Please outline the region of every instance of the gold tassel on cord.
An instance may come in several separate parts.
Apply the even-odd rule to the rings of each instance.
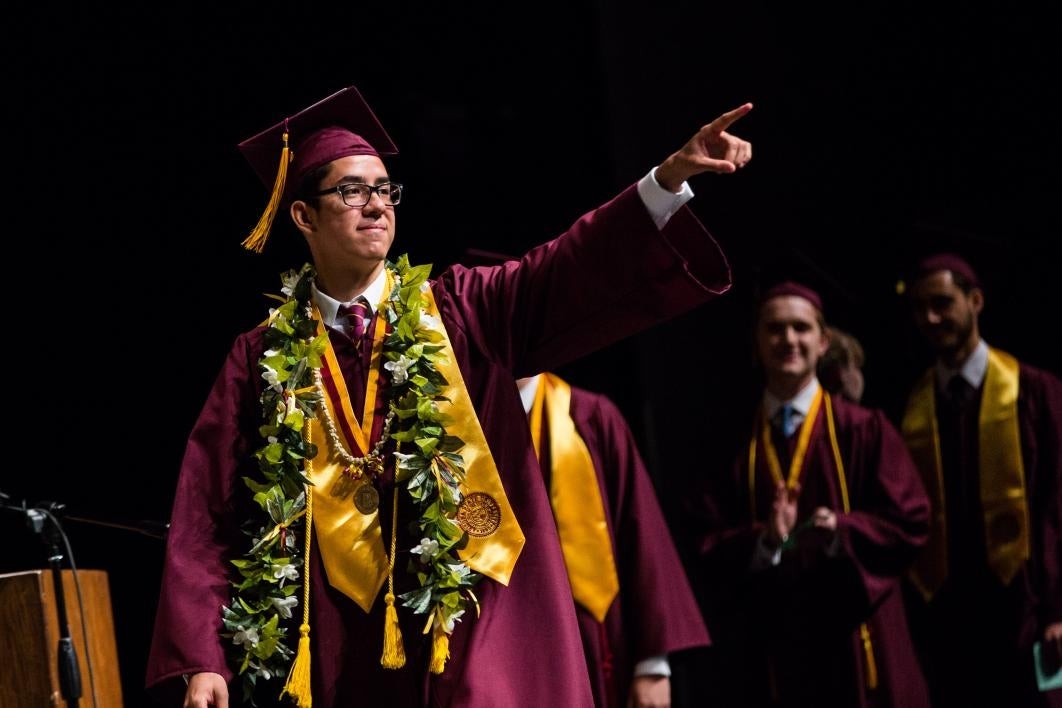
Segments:
[[[400,628],[394,603],[395,599],[394,593],[389,591],[385,596],[386,608],[384,634],[384,646],[380,664],[385,668],[396,669],[403,667],[406,661]]]
[[[284,687],[280,695],[281,699],[287,693],[299,708],[312,708],[311,679],[311,664],[309,604],[310,584],[310,557],[312,526],[312,491],[307,485],[304,534],[303,603],[303,620],[300,626],[300,636],[297,648],[297,652]],[[308,440],[310,424],[304,425],[304,434]],[[312,478],[312,470],[307,468],[307,476]]]
[[[283,134],[283,143],[277,175],[269,202],[257,225],[242,243],[245,248],[258,253],[262,252],[266,243],[285,190],[287,171],[292,155],[288,145],[288,134],[286,130]]]
[[[388,578],[388,591],[385,596],[386,605],[384,631],[384,644],[381,659],[381,664],[384,668],[395,669],[403,667],[406,661],[400,628],[395,605],[394,584],[394,563],[396,555],[396,540],[398,497],[398,487],[396,486],[393,497],[393,509],[391,543]]]
[[[865,622],[860,627],[861,638],[863,645],[866,662],[866,667],[867,673],[866,682],[868,689],[876,689],[878,685],[878,680],[876,664],[869,629]]]
[[[444,672],[446,662],[449,657],[449,637],[441,621],[435,621],[433,629],[433,635],[432,650],[429,670],[434,674],[440,674]]]
[[[296,705],[300,708],[311,708],[312,704],[311,690],[309,624],[303,623],[300,627],[300,636],[298,644],[297,654],[283,690],[281,696],[286,694],[292,697]]]

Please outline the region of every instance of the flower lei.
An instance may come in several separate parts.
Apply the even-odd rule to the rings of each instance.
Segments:
[[[261,394],[262,420],[259,431],[265,443],[254,452],[261,479],[243,478],[261,512],[243,527],[252,540],[250,549],[240,558],[231,561],[240,574],[230,604],[222,608],[223,637],[231,641],[231,656],[243,681],[244,699],[250,701],[257,681],[285,676],[295,655],[289,643],[294,608],[299,605],[299,576],[304,564],[306,488],[313,483],[304,475],[305,464],[319,453],[307,437],[307,418],[321,417],[326,430],[332,425],[319,384],[319,372],[328,343],[327,334],[317,334],[317,321],[312,318],[311,287],[315,273],[310,263],[298,270],[281,274],[283,296],[270,295],[284,304],[271,311],[265,334],[265,350],[259,363],[266,386]],[[422,540],[409,551],[408,571],[416,576],[419,586],[397,598],[416,614],[429,615],[425,632],[432,627],[449,635],[466,610],[479,604],[470,590],[481,578],[456,555],[468,539],[455,520],[466,469],[460,452],[464,441],[446,431],[447,418],[437,407],[447,382],[435,366],[446,359],[440,322],[426,314],[429,266],[410,266],[406,255],[386,264],[395,282],[382,308],[388,328],[383,351],[390,377],[388,392],[389,417],[398,423],[388,437],[395,442],[395,483],[403,483],[420,514],[417,522]],[[378,454],[386,440],[381,440],[373,450]]]

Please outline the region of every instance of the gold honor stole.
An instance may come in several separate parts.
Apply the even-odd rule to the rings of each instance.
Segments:
[[[436,364],[449,385],[440,393],[448,400],[440,402],[440,409],[452,419],[446,430],[465,441],[461,451],[466,471],[462,494],[490,497],[497,506],[498,523],[481,536],[470,532],[467,546],[457,554],[473,570],[507,585],[526,539],[509,503],[496,467],[453,354],[452,346],[439,316],[431,289],[426,292],[427,312],[437,323],[444,355]],[[384,546],[378,512],[363,514],[353,505],[350,481],[343,473],[348,465],[332,450],[327,460],[312,463],[313,522],[322,559],[330,583],[358,604],[365,612],[369,612],[388,574],[390,564]],[[325,404],[332,416],[336,433],[354,457],[371,449],[370,440],[382,362],[382,343],[386,326],[382,313],[385,303],[380,303],[376,310],[370,371],[361,423],[354,413],[337,358],[331,344],[327,344],[323,364],[330,376],[322,376],[325,382]],[[322,425],[311,425],[310,439],[320,451],[333,449]],[[320,315],[315,311],[319,334],[325,331]],[[355,485],[373,484],[368,477],[361,477]],[[391,280],[389,276],[386,292],[390,292]]]
[[[1017,405],[1019,389],[1019,363],[1012,355],[990,347],[978,424],[979,481],[988,565],[1004,585],[1008,585],[1030,554],[1029,524]],[[947,539],[946,508],[938,426],[936,419],[933,370],[929,369],[913,390],[900,427],[911,454],[921,473],[933,507],[930,538],[911,571],[912,579],[927,601],[941,587],[947,575]]]
[[[546,411],[551,459],[550,480],[550,497],[574,599],[591,613],[598,623],[602,623],[619,590],[619,581],[601,491],[591,456],[584,441],[578,433],[570,416],[571,389],[567,383],[554,374],[542,374],[530,412],[530,424],[536,457],[541,458],[541,437],[543,409]]]

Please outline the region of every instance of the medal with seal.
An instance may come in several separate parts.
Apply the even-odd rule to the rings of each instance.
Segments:
[[[368,515],[376,512],[379,506],[380,497],[378,492],[372,482],[366,481],[357,488],[354,493],[353,500],[354,505],[361,514]]]
[[[473,492],[464,497],[458,508],[456,521],[460,528],[471,536],[476,537],[488,536],[494,533],[500,525],[501,517],[501,510],[497,501],[487,493],[481,492]]]

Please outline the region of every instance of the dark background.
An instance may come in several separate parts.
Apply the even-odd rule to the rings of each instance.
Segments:
[[[958,249],[981,271],[988,295],[981,326],[986,339],[1058,374],[1062,366],[1058,337],[1060,56],[1057,26],[1046,10],[1011,3],[927,14],[924,4],[873,3],[831,11],[802,4],[659,2],[638,5],[572,0],[514,7],[503,3],[189,3],[18,7],[6,10],[5,149],[8,165],[8,297],[9,463],[0,488],[15,500],[64,502],[70,515],[119,523],[166,522],[186,436],[235,334],[261,321],[282,272],[306,257],[294,238],[274,238],[260,256],[239,246],[265,206],[266,192],[235,147],[239,141],[347,85],[358,85],[402,151],[388,166],[406,188],[394,252],[440,269],[473,247],[515,254],[563,230],[573,219],[637,179],[719,113],[751,100],[756,108],[731,130],[754,143],[754,160],[739,175],[695,177],[692,209],[719,240],[731,261],[735,286],[726,297],[560,371],[573,382],[611,394],[629,416],[671,519],[689,480],[706,472],[699,460],[728,445],[734,410],[755,391],[749,323],[757,293],[782,276],[801,278],[823,293],[829,319],[859,337],[867,352],[867,402],[897,413],[907,386],[928,360],[909,327],[895,285],[905,263],[936,248]],[[146,705],[142,682],[161,567],[163,541],[142,534],[68,520],[65,526],[78,568],[105,568],[110,577],[126,705]],[[5,514],[0,529],[9,544],[0,571],[45,566],[44,548],[15,515]],[[677,703],[688,693],[678,676]]]

